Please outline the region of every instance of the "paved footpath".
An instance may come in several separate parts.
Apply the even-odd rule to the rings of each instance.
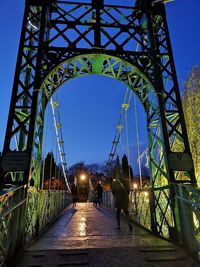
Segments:
[[[186,252],[179,247],[165,240],[152,235],[148,232],[133,223],[133,229],[132,233],[125,222],[122,222],[121,230],[116,230],[115,214],[110,210],[104,207],[93,207],[92,203],[78,203],[76,208],[68,207],[59,218],[54,225],[50,228],[32,245],[26,250],[20,262],[16,267],[73,267],[77,266],[104,267],[158,267],[196,267],[200,266],[195,260],[187,255]]]

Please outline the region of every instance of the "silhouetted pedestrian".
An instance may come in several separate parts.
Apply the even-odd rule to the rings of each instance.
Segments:
[[[72,200],[73,206],[74,208],[76,205],[77,200],[78,202],[78,194],[76,185],[73,183],[71,187]]]
[[[119,179],[114,179],[112,185],[112,192],[114,196],[115,200],[116,213],[117,225],[117,229],[120,229],[120,224],[121,210],[123,210],[125,219],[129,227],[130,231],[134,230],[131,224],[131,220],[128,209],[129,203],[129,199],[130,187],[129,187],[127,179],[121,178],[117,178]]]
[[[94,189],[93,192],[93,206],[97,207],[98,199],[98,194],[96,189]]]
[[[103,182],[99,181],[97,187],[96,186],[98,201],[97,201],[99,205],[99,208],[102,203],[102,198],[103,190],[102,183]]]

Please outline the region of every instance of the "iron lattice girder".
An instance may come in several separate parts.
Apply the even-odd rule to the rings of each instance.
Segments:
[[[147,26],[148,17],[152,15],[146,10],[133,9],[132,7],[126,7],[104,6],[104,8],[100,10],[99,21],[99,36],[105,35],[109,40],[102,45],[103,36],[101,38],[98,43],[100,49],[108,49],[107,53],[116,55],[116,51],[119,57],[127,60],[146,71],[146,74],[153,85],[155,80],[153,64],[155,63],[152,59],[151,53],[156,48],[152,46]],[[58,54],[62,56],[55,63],[55,65],[71,56],[68,49],[77,54],[89,53],[88,48],[79,50],[78,47],[79,42],[86,41],[88,46],[95,52],[100,53],[99,49],[94,50],[96,47],[93,41],[96,29],[96,28],[92,26],[97,24],[97,22],[94,15],[96,11],[91,4],[87,4],[84,6],[77,3],[63,3],[70,6],[70,8],[66,10],[59,6],[59,0],[55,8],[52,12],[51,26],[50,31],[54,30],[58,33],[54,36],[50,36],[48,46],[51,42],[51,48],[53,49],[54,41],[61,37],[65,41],[68,48],[64,55],[57,49]],[[159,75],[163,77],[163,80],[171,81],[173,77],[171,66],[170,67],[169,51],[167,42],[169,38],[168,37],[167,29],[162,16],[155,15],[153,16],[153,26],[157,31],[157,46],[158,52],[156,56],[159,58]],[[164,104],[171,110],[172,108],[179,114],[177,99],[175,95],[176,88],[168,86],[168,88],[163,88]],[[182,136],[180,129],[181,121],[175,125],[171,125],[166,119],[166,122],[171,129],[169,136],[171,136],[174,131],[178,132],[178,136]],[[135,50],[141,50],[134,53],[129,51],[125,44],[128,46],[130,41],[134,41],[135,46]],[[73,29],[76,33],[78,30],[78,37],[73,40],[69,37],[74,38],[73,34],[66,34]],[[120,18],[117,20],[111,12],[118,14]],[[89,27],[81,32],[79,28],[84,26]],[[110,44],[114,46],[115,50],[109,49]],[[66,25],[63,29],[58,29],[62,24]],[[122,41],[120,46],[116,38],[118,38]],[[75,16],[76,12],[80,12],[79,17]],[[117,32],[113,34],[112,29],[117,29]],[[128,36],[123,37],[124,32],[128,33]],[[137,53],[138,62],[134,61]],[[86,37],[90,32],[94,33],[90,36]],[[143,36],[147,36],[146,37],[144,42]],[[134,32],[129,32],[130,28]],[[124,52],[119,53],[120,49]],[[141,23],[141,19],[143,19],[143,23]],[[146,50],[148,54],[144,54]],[[104,17],[105,15],[109,17]],[[53,68],[52,61],[51,64]]]
[[[53,33],[49,40],[52,44],[57,38],[59,34],[62,39],[67,42],[69,47],[78,47],[79,43],[83,38],[92,49],[96,45],[105,49],[108,48],[111,43],[116,47],[114,48],[122,49],[130,40],[134,39],[138,42],[144,47],[146,46],[140,41],[141,33],[145,34],[145,31],[139,23],[138,19],[141,15],[141,11],[131,8],[120,7],[110,6],[104,6],[104,8],[99,11],[99,9],[94,9],[92,5],[88,4],[84,5],[74,3],[72,4],[65,2],[67,11],[59,5],[59,1],[58,4],[52,12],[52,18],[50,23],[52,32]],[[68,31],[78,33],[78,38],[72,38],[68,37]],[[93,32],[91,36],[89,36],[89,32]],[[96,39],[98,35],[99,40]]]
[[[13,150],[26,151],[29,156],[29,165],[24,177],[24,183],[28,183],[28,173],[31,168],[31,174],[38,179],[40,172],[40,167],[44,114],[48,99],[56,89],[69,79],[92,73],[105,75],[119,80],[134,90],[144,106],[147,116],[147,124],[149,139],[152,183],[154,194],[158,231],[162,234],[164,228],[166,232],[165,237],[169,235],[169,227],[174,227],[173,204],[170,199],[171,195],[170,182],[176,179],[172,165],[176,163],[175,159],[171,160],[169,156],[178,150],[173,146],[177,135],[182,145],[180,153],[185,153],[190,157],[188,162],[192,163],[186,131],[181,103],[171,49],[165,14],[164,5],[160,4],[153,7],[141,8],[106,5],[96,6],[97,0],[90,4],[65,1],[45,1],[27,0],[26,4],[14,83],[5,141],[3,154]],[[184,171],[190,179],[182,178],[188,182],[195,182],[192,164]],[[167,200],[161,203],[161,195]],[[19,146],[14,142],[18,139]]]
[[[149,84],[141,74],[139,70],[126,62],[116,57],[111,56],[102,54],[91,54],[87,55],[77,56],[63,62],[55,68],[48,74],[48,78],[44,80],[44,81],[41,87],[45,92],[48,97],[53,94],[57,88],[65,82],[72,78],[85,75],[91,73],[96,73],[112,77],[121,81],[129,85],[130,86],[134,86],[136,93],[140,99],[144,106],[149,106],[146,104],[148,93],[148,88]]]
[[[98,9],[93,4],[62,1],[51,2],[45,1],[38,5],[38,1],[34,7],[34,1],[27,2],[20,46],[16,76],[13,93],[15,105],[12,105],[11,114],[13,121],[7,132],[9,137],[6,140],[4,150],[8,150],[10,145],[9,140],[13,138],[17,133],[22,132],[27,139],[30,139],[30,123],[34,121],[33,110],[34,110],[33,103],[37,103],[38,92],[41,87],[41,81],[44,80],[48,73],[61,63],[77,55],[83,55],[89,52],[94,54],[105,53],[108,55],[113,55],[134,65],[146,78],[158,93],[158,98],[164,106],[161,116],[162,123],[164,128],[164,142],[167,147],[167,153],[170,153],[171,148],[174,138],[178,135],[184,144],[184,148],[188,154],[188,143],[184,141],[185,137],[184,125],[180,100],[177,86],[176,75],[174,70],[168,32],[163,5],[159,5],[159,8],[148,10],[129,7],[105,5]],[[159,116],[158,108],[149,101],[145,101],[145,108],[148,113],[148,123],[151,124],[150,120]],[[178,119],[172,123],[167,119],[168,113],[175,112]],[[98,47],[96,45],[98,35]],[[26,116],[18,116],[23,113]],[[158,77],[161,82],[158,84]],[[57,44],[58,40],[61,45]],[[99,27],[95,27],[98,23]],[[142,98],[147,96],[139,96]],[[30,140],[29,147],[32,141]]]

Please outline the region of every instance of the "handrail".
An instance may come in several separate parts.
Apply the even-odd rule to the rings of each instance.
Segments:
[[[25,202],[25,199],[21,200],[18,204],[15,205],[11,208],[1,214],[0,215],[0,220],[7,216],[7,215],[13,211],[20,206]]]
[[[6,194],[1,194],[0,197],[0,201],[4,201],[2,200],[6,197],[4,196],[9,196],[9,197],[13,195],[16,191],[21,189],[26,187],[25,186],[24,184],[23,186],[19,186],[15,188],[14,188],[10,191],[4,193]]]

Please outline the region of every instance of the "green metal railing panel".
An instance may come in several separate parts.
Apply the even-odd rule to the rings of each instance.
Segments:
[[[179,213],[180,223],[179,236],[181,243],[183,243],[189,250],[190,251],[196,255],[200,255],[200,189],[194,187],[190,185],[181,184],[179,185],[174,184],[175,190],[175,195],[177,203],[179,207],[180,212]]]
[[[8,258],[10,254],[12,254],[15,249],[20,238],[21,229],[20,228],[21,226],[19,222],[19,212],[20,208],[24,205],[25,202],[24,197],[24,187],[22,186],[12,191],[7,193],[0,196],[0,266],[4,266],[4,265]]]
[[[104,205],[112,209],[116,208],[115,207],[114,199],[113,195],[111,191],[105,191],[104,190],[102,199],[103,205]]]
[[[68,204],[71,203],[71,198],[69,193],[63,190],[63,191],[54,190],[50,191],[46,190],[38,190],[32,187],[28,192],[27,196],[25,199],[26,188],[22,186],[0,196],[0,266],[6,266],[8,262],[12,262],[12,258],[23,250],[23,247],[44,231],[59,215],[62,210],[65,209]]]
[[[38,210],[37,208],[39,204],[39,192],[35,189],[34,191],[29,191],[28,194],[27,199],[26,218],[25,237],[25,242],[27,243],[33,239],[36,236],[37,232],[38,214]]]
[[[190,185],[182,184],[173,184],[177,214],[176,213],[177,218],[178,238],[173,238],[175,233],[173,232],[175,228],[173,217],[171,213],[171,209],[166,207],[166,203],[168,198],[172,199],[169,194],[168,188],[163,187],[163,191],[157,190],[160,194],[159,199],[160,197],[159,206],[160,214],[155,213],[158,203],[154,203],[152,199],[153,194],[151,189],[135,189],[131,192],[130,197],[130,211],[132,218],[136,223],[149,230],[156,234],[166,238],[172,241],[176,240],[181,245],[188,249],[195,256],[199,259],[200,253],[200,188],[196,188]],[[106,191],[108,192],[104,192],[103,199],[103,204],[113,209],[114,207],[114,199],[111,191]],[[156,221],[160,220],[158,224]],[[162,226],[160,229],[160,225]]]
[[[152,229],[150,206],[150,197],[151,191],[148,189],[136,189],[138,190],[133,190],[130,195],[130,206],[129,208],[131,216],[134,221],[142,226],[147,229],[150,230]],[[112,209],[115,209],[114,198],[111,191],[108,191],[103,193],[103,204],[108,207]]]
[[[58,191],[56,190],[49,191],[49,190],[34,190],[30,191],[29,191],[27,204],[26,223],[26,241],[28,241],[32,239],[37,235],[43,231],[46,227],[56,219],[59,214],[71,201],[70,194],[63,190]]]
[[[44,191],[40,191],[40,208],[39,215],[40,213],[39,223],[39,232],[41,232],[48,226],[50,222],[54,221],[55,219],[58,215],[71,201],[71,200],[68,193],[65,191],[48,191],[42,190]]]
[[[130,197],[130,210],[131,216],[134,221],[139,224],[145,228],[149,230],[151,230],[151,222],[150,203],[150,197],[149,199],[150,194],[150,190],[146,189],[138,189],[132,191]]]
[[[158,234],[164,237],[165,238],[170,239],[170,237],[172,230],[175,226],[175,224],[171,206],[170,205],[170,190],[169,186],[164,186],[154,190],[155,199],[156,199],[155,203],[156,217],[157,228]]]

